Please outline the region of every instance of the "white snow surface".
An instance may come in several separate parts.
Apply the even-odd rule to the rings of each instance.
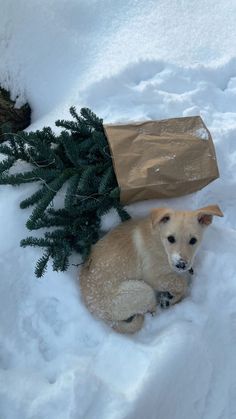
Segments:
[[[55,273],[49,268],[44,278],[39,280],[34,277],[34,266],[41,253],[41,249],[19,248],[19,240],[29,234],[24,225],[31,211],[19,209],[19,202],[35,189],[35,185],[25,185],[18,188],[3,185],[0,189],[0,263],[1,269],[0,294],[0,419],[7,419],[203,419],[236,419],[236,223],[235,213],[236,195],[236,49],[236,3],[232,0],[145,0],[72,0],[68,2],[64,0],[0,0],[0,83],[10,88],[13,96],[19,95],[18,104],[28,97],[33,109],[33,118],[30,130],[39,129],[46,125],[54,126],[55,119],[68,117],[68,106],[89,106],[107,122],[124,122],[201,114],[214,139],[221,178],[195,194],[176,199],[138,203],[127,208],[134,217],[146,215],[152,206],[169,205],[175,208],[195,208],[216,202],[225,214],[224,219],[216,219],[206,234],[194,266],[195,272],[189,296],[179,304],[152,317],[147,315],[143,330],[132,337],[118,335],[102,323],[91,316],[81,301],[77,277],[77,269],[74,265],[65,273]],[[109,229],[118,224],[118,217],[112,213],[103,219],[104,228]],[[75,254],[73,263],[79,263],[79,258]]]

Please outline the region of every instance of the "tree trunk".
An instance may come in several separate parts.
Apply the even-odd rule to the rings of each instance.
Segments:
[[[30,125],[30,121],[31,111],[30,107],[27,103],[19,108],[15,108],[15,103],[12,99],[11,101],[9,92],[4,89],[0,87],[0,131],[4,133],[4,126],[8,125],[7,131],[15,132],[20,131],[24,129]],[[4,141],[4,135],[0,139],[0,143]]]

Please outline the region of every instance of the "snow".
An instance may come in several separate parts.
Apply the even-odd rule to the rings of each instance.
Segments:
[[[57,274],[49,268],[45,277],[39,280],[34,277],[34,266],[41,253],[39,249],[19,248],[19,240],[29,234],[24,225],[31,211],[19,209],[19,202],[34,190],[34,185],[26,185],[16,188],[5,186],[0,188],[0,220],[1,228],[0,259],[1,272],[0,291],[0,417],[4,419],[144,419],[232,419],[236,417],[236,264],[235,251],[236,245],[235,196],[236,180],[236,82],[235,27],[236,1],[140,0],[116,1],[36,0],[32,2],[21,0],[1,0],[0,31],[0,83],[11,88],[12,96],[19,95],[19,105],[27,96],[33,108],[32,130],[48,125],[52,126],[57,118],[67,118],[69,105],[88,106],[107,122],[123,122],[193,115],[200,114],[214,138],[221,178],[197,193],[177,199],[145,202],[131,205],[129,211],[135,217],[145,216],[152,207],[170,205],[176,208],[195,208],[216,202],[226,215],[223,219],[216,219],[208,231],[196,259],[192,284],[188,297],[178,305],[167,310],[162,310],[154,317],[147,315],[143,331],[131,337],[118,335],[90,315],[81,300],[77,279],[77,267],[71,266],[68,272]],[[118,216],[112,212],[102,220],[104,229],[108,230],[118,224]],[[72,263],[79,263],[76,254]]]
[[[209,136],[208,138],[208,133],[206,129],[204,128],[199,128],[201,129],[197,129],[195,133],[197,136],[198,137],[204,140],[208,140]]]

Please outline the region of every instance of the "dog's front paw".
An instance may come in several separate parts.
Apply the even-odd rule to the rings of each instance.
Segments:
[[[173,295],[167,291],[163,291],[161,292],[157,292],[156,294],[157,302],[160,306],[161,308],[165,308],[164,309],[169,307],[171,303],[172,298],[173,300]]]

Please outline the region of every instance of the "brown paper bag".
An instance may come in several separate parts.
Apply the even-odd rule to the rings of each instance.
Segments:
[[[169,198],[189,194],[202,188],[209,183],[219,177],[216,157],[211,135],[199,115],[191,117],[176,118],[158,121],[151,121],[121,125],[105,125],[105,130],[112,154],[114,168],[121,193],[121,202],[125,204],[146,199]]]

